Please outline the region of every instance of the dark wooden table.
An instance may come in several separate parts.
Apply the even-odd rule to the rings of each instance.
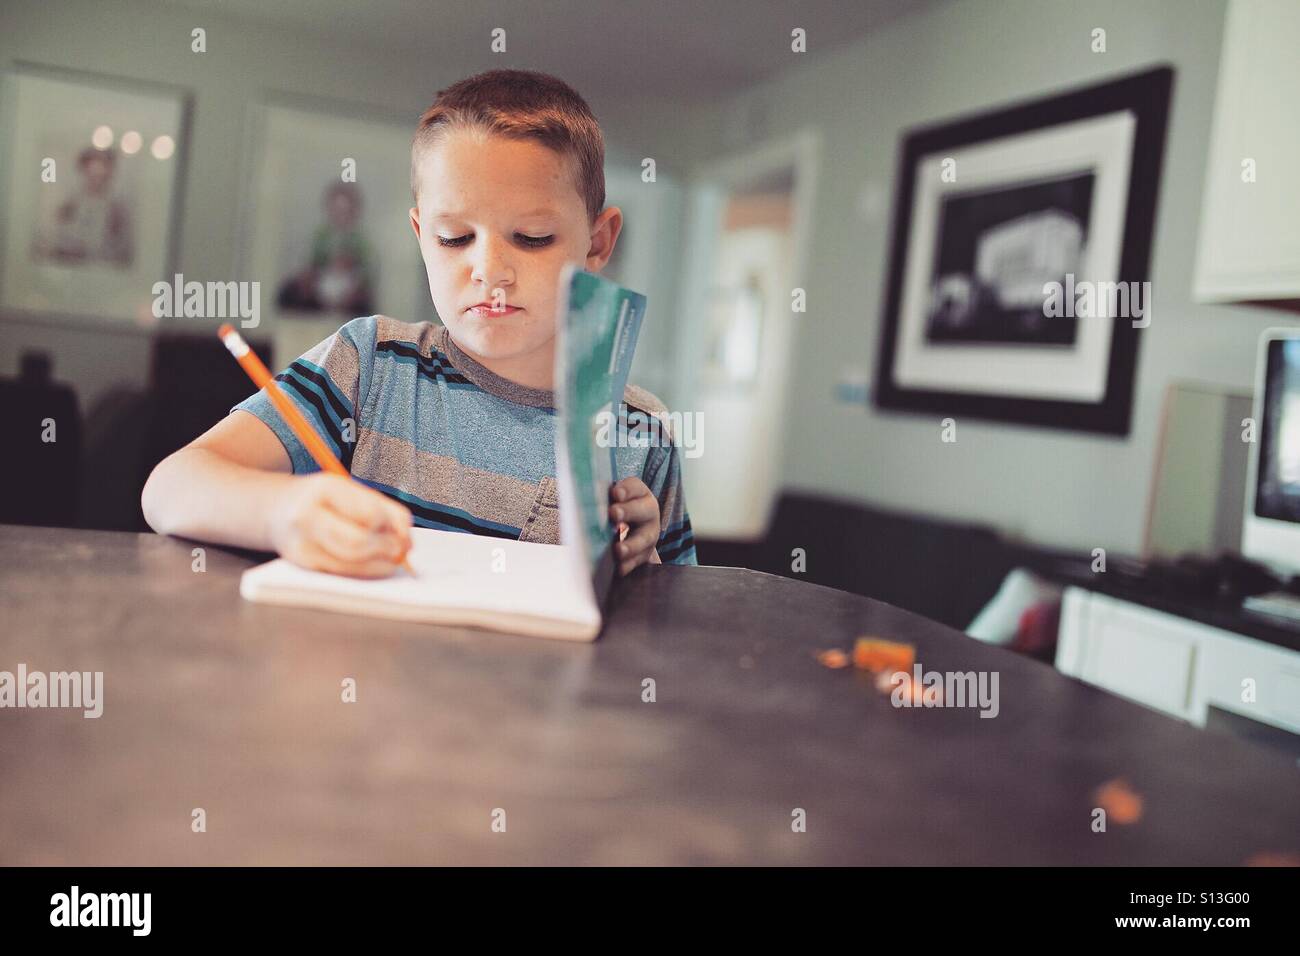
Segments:
[[[0,709],[0,862],[8,864],[563,864],[1239,864],[1259,852],[1296,852],[1300,827],[1300,781],[1290,760],[1244,742],[1192,728],[889,605],[761,573],[725,568],[646,567],[620,583],[604,637],[591,646],[252,605],[237,597],[238,574],[255,559],[209,545],[203,574],[191,571],[191,542],[148,535],[0,526],[0,669],[104,671],[104,713],[97,721],[68,710]],[[1000,714],[987,720],[974,708],[898,709],[859,672],[827,670],[812,653],[865,632],[913,642],[926,669],[1000,672]],[[1123,776],[1145,800],[1141,822],[1091,832],[1094,787]],[[342,680],[356,679],[357,702],[341,702]],[[192,809],[206,811],[207,832],[191,832]],[[807,832],[791,832],[794,809],[806,811]],[[656,702],[642,702],[644,678],[656,680]],[[505,810],[506,832],[491,830],[496,809]]]

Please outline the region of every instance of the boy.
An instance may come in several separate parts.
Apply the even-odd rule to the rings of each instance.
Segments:
[[[145,517],[155,531],[276,552],[305,567],[364,577],[387,576],[409,550],[411,524],[547,543],[559,543],[554,446],[553,370],[558,277],[566,261],[596,273],[608,262],[622,226],[621,211],[604,207],[603,136],[581,96],[555,77],[527,71],[493,70],[444,89],[422,117],[412,147],[410,221],[425,262],[433,302],[445,325],[403,323],[381,315],[353,319],[276,377],[358,481],[322,473],[261,391],[237,405],[226,419],[155,467],[141,495]],[[621,575],[644,563],[698,563],[681,487],[679,449],[636,431],[616,448],[618,473],[611,489],[610,521],[630,526],[614,553]],[[626,413],[666,411],[651,393],[628,385]]]

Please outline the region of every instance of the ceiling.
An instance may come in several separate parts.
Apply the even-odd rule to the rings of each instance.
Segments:
[[[735,92],[791,66],[798,55],[790,51],[792,28],[805,28],[810,56],[851,43],[890,21],[951,0],[687,0],[335,0],[159,0],[170,5],[204,11],[239,20],[288,27],[318,41],[431,58],[444,75],[461,75],[500,65],[558,71],[578,89],[596,89],[609,96],[697,97]],[[492,29],[505,28],[509,58],[488,52]]]

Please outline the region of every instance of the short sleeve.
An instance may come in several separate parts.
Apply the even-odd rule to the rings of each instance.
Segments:
[[[689,515],[687,511],[682,487],[681,450],[676,444],[666,444],[661,447],[650,447],[643,480],[660,504],[660,521],[661,533],[656,547],[660,560],[665,564],[697,565],[698,563]]]
[[[655,546],[663,564],[698,565],[695,544],[682,486],[683,447],[692,448],[689,425],[669,410],[654,394],[629,383],[619,410],[618,438],[616,444],[616,477],[639,476],[656,497],[660,507],[660,536]],[[681,430],[686,441],[680,444],[675,436],[675,430]]]
[[[377,316],[352,319],[330,336],[307,351],[274,377],[280,388],[295,404],[349,471],[356,444],[359,413],[370,385],[376,336]],[[242,409],[255,415],[273,430],[289,454],[295,475],[317,471],[319,467],[306,448],[281,417],[263,390],[232,407],[231,412]]]

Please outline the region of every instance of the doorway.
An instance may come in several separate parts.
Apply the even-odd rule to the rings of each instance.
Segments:
[[[795,331],[802,318],[795,289],[805,289],[806,260],[817,153],[816,138],[811,131],[709,164],[696,173],[688,187],[689,219],[678,357],[684,408],[699,414],[699,455],[684,464],[685,496],[697,537],[739,541],[763,538],[782,483],[784,435]]]

